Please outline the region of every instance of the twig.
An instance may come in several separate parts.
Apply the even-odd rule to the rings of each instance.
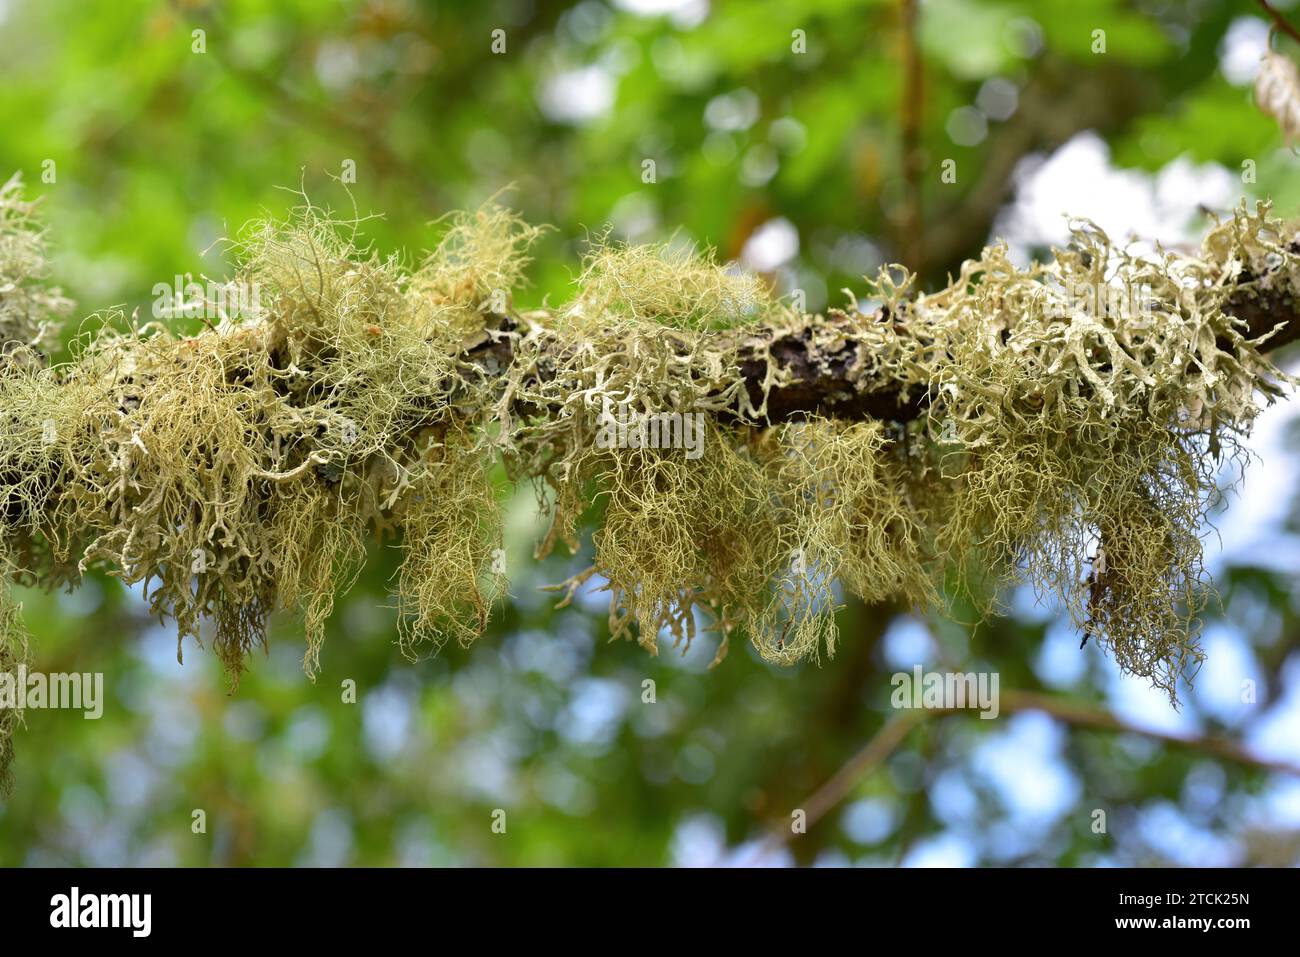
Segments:
[[[914,728],[926,720],[947,713],[932,709],[905,712],[885,724],[876,735],[811,796],[800,805],[806,827],[810,827],[841,802],[866,775],[890,756],[906,738]],[[786,843],[794,835],[789,821],[776,821],[770,827],[768,835],[752,856],[753,861],[760,860],[767,854]]]
[[[1000,695],[1000,712],[1006,714],[1033,711],[1043,712],[1073,727],[1144,736],[1172,747],[1197,752],[1257,770],[1300,776],[1300,766],[1255,756],[1236,741],[1220,737],[1187,737],[1133,725],[1106,710],[1036,692],[1008,691]],[[919,709],[904,712],[887,722],[873,738],[799,807],[804,811],[806,827],[810,827],[841,803],[868,774],[886,760],[903,742],[912,730],[927,720],[972,713],[963,709]],[[751,858],[755,861],[790,841],[794,833],[788,821],[777,821],[770,828],[767,836]]]
[[[1030,692],[1012,691],[1001,694],[1001,711],[1006,712],[1041,711],[1075,727],[1085,727],[1100,730],[1141,735],[1173,747],[1198,752],[1254,769],[1300,776],[1300,765],[1257,757],[1233,739],[1212,736],[1190,737],[1168,733],[1129,724],[1108,711],[1044,694]]]
[[[1297,42],[1300,42],[1300,32],[1286,20],[1284,16],[1269,3],[1268,0],[1257,0],[1273,21],[1276,27]]]
[[[922,274],[924,266],[924,242],[922,210],[922,167],[920,147],[920,136],[923,102],[922,79],[922,63],[917,42],[917,0],[900,0],[900,25],[903,73],[901,119],[901,162],[905,186],[905,193],[902,235],[904,259],[918,275]]]

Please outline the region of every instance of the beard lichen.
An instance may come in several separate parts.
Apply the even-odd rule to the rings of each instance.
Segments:
[[[178,623],[178,637],[211,640],[235,680],[278,609],[303,616],[307,672],[315,672],[333,597],[355,579],[370,540],[392,536],[403,556],[393,589],[402,650],[471,640],[483,630],[501,582],[492,560],[502,543],[501,479],[534,486],[551,523],[538,555],[562,543],[579,553],[583,524],[592,520],[591,566],[560,589],[595,582],[610,593],[610,632],[655,650],[662,635],[685,647],[701,632],[746,635],[765,659],[788,664],[835,651],[835,610],[845,597],[935,605],[950,588],[953,572],[986,566],[1000,586],[1024,582],[1061,598],[1078,629],[1171,696],[1200,661],[1196,622],[1212,593],[1203,573],[1201,539],[1222,471],[1260,408],[1290,382],[1262,353],[1267,343],[1229,308],[1244,295],[1300,289],[1287,231],[1261,207],[1218,224],[1197,256],[1116,248],[1096,226],[1081,222],[1051,263],[1018,268],[1001,245],[988,248],[945,289],[922,295],[883,272],[871,291],[884,307],[804,317],[772,297],[761,281],[677,247],[598,246],[587,258],[570,303],[523,313],[512,304],[538,230],[496,205],[450,221],[432,254],[413,270],[358,243],[356,225],[305,205],[284,222],[254,224],[236,244],[236,282],[256,287],[257,312],[192,334],[112,316],[61,365],[12,361],[0,365],[0,496],[6,512],[0,550],[15,581],[71,585],[94,563],[143,588],[154,612]],[[0,320],[4,335],[32,350],[64,301],[31,285],[45,270],[26,208],[8,186],[0,196]],[[837,384],[834,400],[888,393],[921,413],[885,421],[817,414],[770,419],[769,398],[798,385],[789,357]],[[0,665],[18,659],[25,648],[11,603],[0,605]],[[9,712],[0,728],[2,750],[16,718]]]
[[[1093,223],[1077,223],[1070,247],[1056,251],[1053,264],[1017,269],[1002,246],[989,247],[946,291],[919,298],[914,307],[943,358],[931,365],[929,428],[951,444],[941,468],[955,486],[947,519],[935,530],[942,549],[951,554],[977,552],[1008,580],[1030,582],[1042,592],[1060,596],[1077,628],[1109,649],[1123,669],[1148,679],[1175,698],[1178,679],[1192,675],[1203,657],[1196,643],[1197,617],[1213,593],[1203,573],[1201,535],[1220,492],[1218,479],[1245,459],[1240,443],[1264,400],[1271,401],[1288,381],[1261,352],[1263,341],[1247,339],[1242,322],[1225,311],[1237,275],[1266,275],[1270,282],[1295,283],[1294,255],[1277,241],[1279,226],[1261,209],[1217,225],[1205,242],[1205,255],[1141,254],[1115,247]]]
[[[12,598],[6,588],[0,588],[0,675],[16,675],[18,668],[28,662],[26,636],[20,621],[21,608]],[[10,794],[13,785],[12,764],[14,756],[13,737],[23,719],[23,711],[17,707],[17,701],[0,708],[0,796]],[[0,568],[4,568],[4,558],[0,555]]]
[[[310,209],[279,226],[255,225],[237,247],[243,264],[234,282],[257,286],[261,313],[188,337],[153,323],[138,327],[109,322],[62,367],[12,370],[0,380],[6,427],[0,453],[0,491],[7,505],[6,542],[24,580],[67,583],[98,562],[129,583],[141,583],[153,611],[178,625],[178,646],[211,620],[211,639],[236,681],[248,652],[264,643],[268,614],[280,609],[302,613],[307,640],[306,667],[313,672],[334,596],[359,570],[370,534],[404,527],[407,563],[398,582],[399,603],[418,609],[408,635],[426,630],[468,601],[482,624],[484,601],[468,595],[466,561],[483,559],[483,548],[470,549],[468,518],[485,514],[485,479],[468,480],[480,441],[464,439],[482,422],[484,378],[459,358],[467,333],[465,313],[478,311],[484,285],[464,279],[468,256],[476,256],[487,283],[511,279],[517,238],[531,231],[502,210],[459,219],[438,251],[413,274],[355,244],[345,225]]]
[[[760,277],[736,267],[720,267],[713,262],[711,250],[698,251],[683,241],[640,245],[612,244],[603,235],[595,240],[576,282],[579,292],[567,310],[570,316],[604,323],[619,320],[685,330],[724,329],[756,321],[775,307]]]
[[[72,304],[55,289],[44,284],[49,271],[44,236],[34,219],[37,204],[22,200],[21,178],[16,174],[0,187],[0,365],[35,364],[33,360],[39,349],[56,337],[59,326],[58,319],[70,310]]]
[[[492,472],[495,457],[491,448],[460,425],[446,431],[438,445],[428,448],[425,466],[394,511],[402,526],[404,559],[398,572],[397,599],[399,639],[404,651],[412,658],[421,644],[431,643],[437,648],[450,639],[466,646],[484,630],[488,620],[492,594],[501,583],[501,568],[493,569],[493,555],[502,555],[502,517]]]

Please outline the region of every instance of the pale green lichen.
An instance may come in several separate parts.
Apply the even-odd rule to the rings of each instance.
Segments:
[[[22,199],[21,178],[16,174],[0,186],[0,362],[19,361],[14,354],[20,350],[34,350],[49,344],[57,334],[60,318],[70,310],[71,302],[45,283],[49,270],[43,233],[34,220],[36,204]]]
[[[1144,256],[1113,246],[1101,230],[1086,221],[1075,227],[1071,247],[1057,251],[1053,264],[1018,270],[998,245],[968,263],[956,283],[936,295],[920,297],[914,306],[938,352],[930,366],[930,424],[953,448],[943,464],[956,490],[948,518],[938,530],[939,543],[950,554],[977,550],[1014,580],[1025,580],[1063,599],[1078,628],[1097,637],[1125,669],[1147,678],[1174,697],[1178,680],[1194,672],[1201,659],[1194,622],[1211,594],[1202,572],[1200,534],[1218,491],[1221,458],[1233,456],[1263,401],[1270,401],[1287,381],[1223,307],[1245,269],[1279,283],[1295,283],[1295,255],[1276,241],[1281,227],[1260,209],[1217,226],[1206,242],[1204,258],[1159,252]]]
[[[0,675],[16,675],[20,665],[28,664],[27,639],[20,618],[21,606],[14,602],[6,587],[0,587]],[[14,757],[13,737],[23,721],[23,711],[7,703],[0,710],[0,797],[9,794],[13,785],[12,764]],[[6,564],[0,555],[0,569]]]
[[[575,282],[579,292],[568,308],[569,315],[602,323],[612,320],[628,320],[687,330],[720,329],[755,322],[770,315],[775,306],[762,280],[755,274],[736,267],[720,267],[713,262],[711,250],[700,252],[681,242],[641,245],[614,244],[600,236],[584,259],[583,269]]]
[[[258,314],[196,333],[111,322],[61,367],[11,363],[0,376],[0,490],[13,577],[48,585],[73,582],[90,562],[146,587],[155,612],[177,621],[181,638],[209,635],[235,676],[278,608],[302,614],[312,672],[335,594],[352,581],[371,539],[394,532],[405,557],[394,587],[401,645],[408,652],[480,634],[500,584],[491,564],[502,537],[496,469],[534,486],[552,522],[539,554],[562,542],[581,552],[583,527],[593,521],[592,566],[568,585],[598,582],[610,592],[610,631],[655,649],[661,635],[685,646],[704,630],[747,636],[765,658],[787,664],[835,651],[835,610],[845,597],[932,605],[984,566],[997,584],[1026,581],[1062,598],[1078,628],[1171,695],[1200,660],[1195,623],[1211,592],[1201,570],[1201,536],[1220,468],[1260,408],[1288,383],[1224,306],[1242,292],[1300,288],[1285,228],[1261,209],[1219,224],[1198,256],[1129,253],[1084,222],[1050,264],[1018,269],[1001,246],[990,247],[947,288],[926,296],[885,272],[871,290],[884,310],[803,317],[774,299],[758,279],[676,247],[597,246],[587,260],[570,302],[525,314],[511,303],[538,231],[493,205],[450,222],[432,254],[414,272],[357,244],[355,225],[305,207],[284,223],[255,224],[234,247],[242,263],[233,281],[257,285]],[[890,392],[929,411],[908,424],[834,419],[767,422],[768,398],[792,373],[764,352],[778,336],[799,334],[811,358],[856,344],[856,360],[836,371],[847,394]],[[671,416],[677,445],[608,442],[611,416]],[[1122,292],[1115,309],[1086,308],[1079,289]],[[683,449],[686,421],[700,425],[697,445]],[[757,388],[745,380],[756,364],[768,372]]]
[[[10,504],[6,538],[28,578],[50,583],[99,562],[128,582],[142,582],[154,612],[177,621],[180,638],[200,638],[204,620],[213,621],[212,641],[236,677],[247,652],[264,641],[267,616],[278,608],[302,613],[307,639],[306,667],[313,671],[333,598],[359,568],[370,533],[408,523],[405,548],[418,572],[403,572],[398,600],[418,608],[407,633],[430,629],[465,601],[466,562],[482,553],[448,545],[465,530],[464,515],[482,515],[483,482],[467,482],[473,454],[458,438],[454,458],[447,455],[448,436],[464,434],[486,403],[471,398],[483,386],[459,358],[466,332],[463,310],[477,311],[481,284],[452,281],[478,255],[485,283],[510,278],[518,238],[531,232],[503,210],[455,223],[454,240],[410,276],[396,262],[353,247],[348,227],[306,208],[280,227],[255,224],[237,246],[244,264],[234,281],[257,286],[263,314],[190,337],[153,325],[128,329],[108,325],[66,366],[13,372],[0,380],[0,406],[11,423],[0,446],[0,494]]]

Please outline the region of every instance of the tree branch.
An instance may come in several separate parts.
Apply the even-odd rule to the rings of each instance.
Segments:
[[[851,419],[872,419],[903,424],[921,417],[929,402],[923,391],[901,391],[896,383],[883,380],[862,388],[854,371],[871,365],[870,347],[854,334],[865,325],[890,322],[903,329],[910,320],[906,304],[894,315],[884,306],[868,316],[833,312],[828,316],[809,316],[788,327],[747,330],[738,365],[751,401],[757,406],[763,396],[764,384],[774,377],[778,382],[767,389],[768,421],[781,422],[813,414]],[[1244,323],[1243,333],[1251,340],[1270,334],[1269,348],[1276,349],[1300,339],[1300,302],[1281,284],[1254,281],[1248,274],[1237,278],[1240,289],[1226,303],[1224,311]],[[471,350],[467,357],[490,370],[509,367],[518,325],[512,318],[498,315],[491,337]],[[1291,246],[1300,252],[1300,241]]]

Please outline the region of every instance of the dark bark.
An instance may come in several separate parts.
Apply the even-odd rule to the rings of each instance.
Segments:
[[[852,337],[828,337],[837,344],[829,348],[817,344],[826,328],[843,328],[848,333],[865,322],[907,323],[905,312],[891,317],[885,307],[870,316],[834,314],[828,317],[810,316],[803,323],[782,329],[756,330],[742,347],[739,368],[754,406],[760,404],[769,361],[775,363],[785,383],[770,388],[767,404],[768,421],[779,422],[814,414],[849,419],[872,419],[903,424],[921,416],[928,400],[922,390],[903,391],[896,385],[882,381],[878,387],[863,388],[854,372],[870,363],[862,351],[869,348]],[[1252,340],[1274,331],[1267,348],[1276,349],[1300,339],[1300,306],[1292,292],[1263,283],[1248,283],[1228,301],[1224,311],[1245,323],[1244,334]],[[467,352],[467,358],[492,376],[511,364],[517,324],[511,318],[497,317],[493,334]]]

